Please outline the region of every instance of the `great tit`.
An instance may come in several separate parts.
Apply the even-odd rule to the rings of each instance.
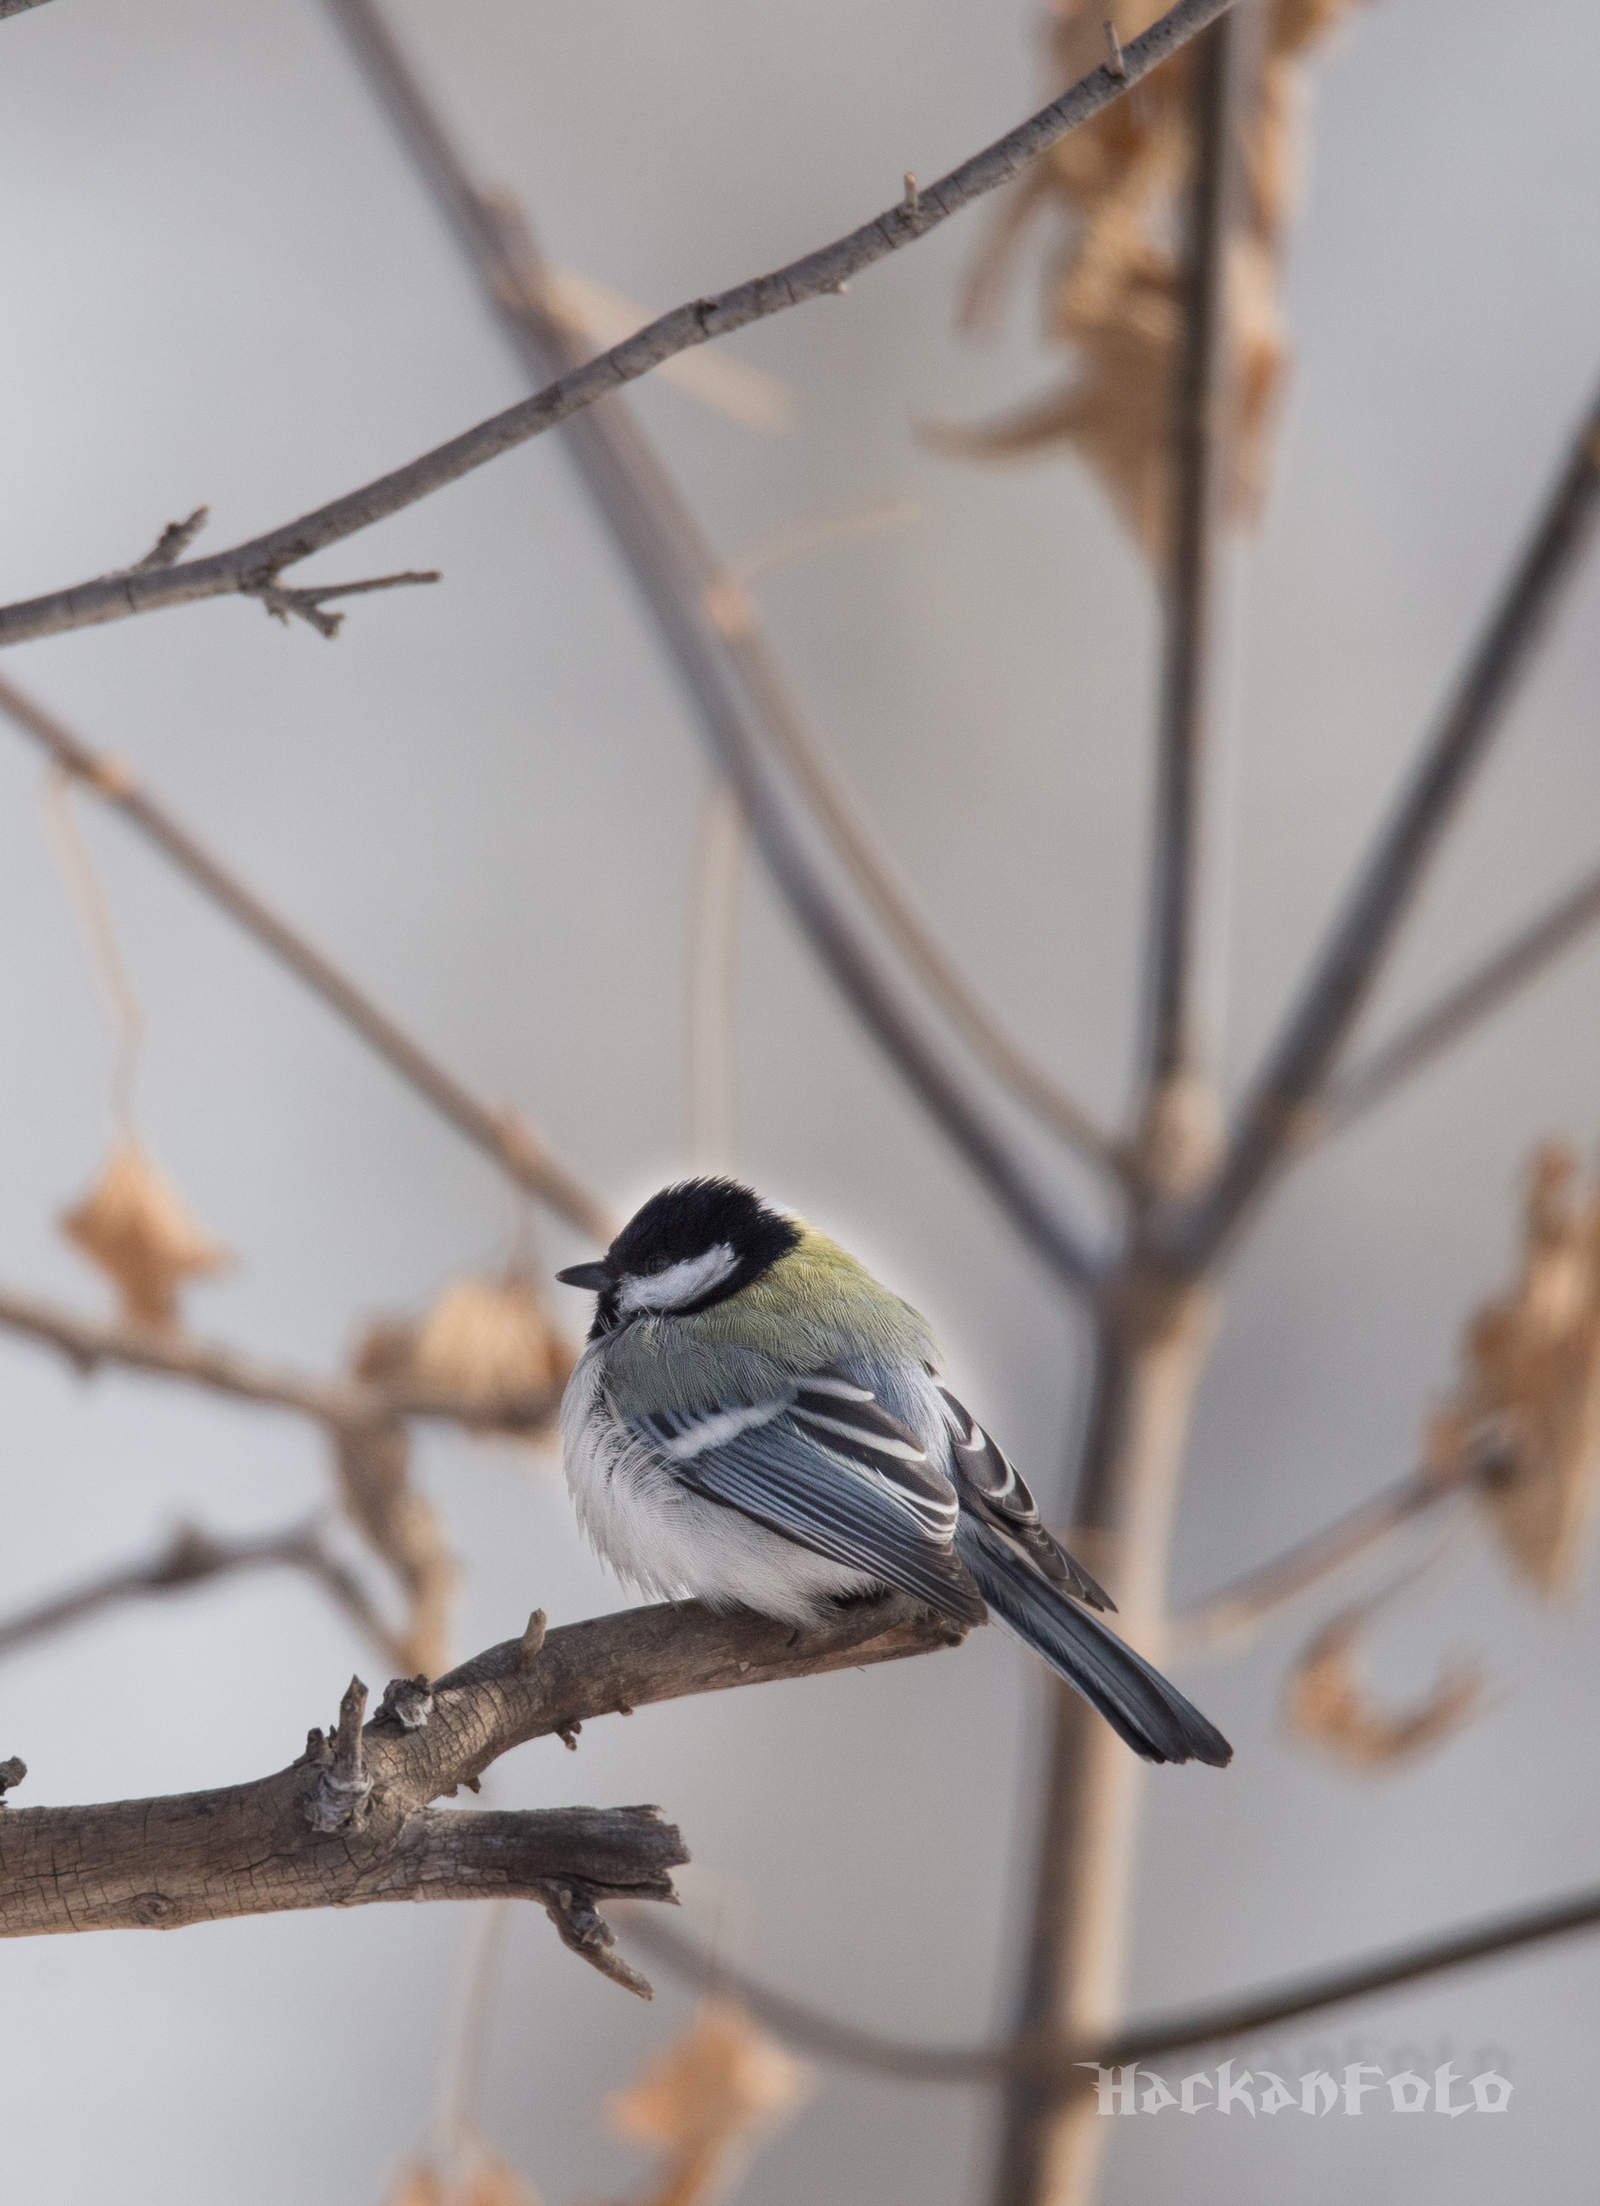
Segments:
[[[702,1178],[670,1186],[642,1206],[599,1261],[571,1266],[557,1277],[598,1296],[593,1326],[565,1392],[561,1416],[566,1475],[584,1532],[617,1573],[658,1597],[696,1596],[719,1608],[741,1606],[801,1625],[818,1621],[835,1603],[891,1586],[970,1627],[994,1616],[1089,1701],[1136,1753],[1152,1761],[1227,1764],[1232,1747],[1191,1703],[1092,1614],[1114,1604],[1045,1528],[1028,1488],[991,1438],[937,1378],[938,1352],[924,1319],[827,1236],[730,1179]]]

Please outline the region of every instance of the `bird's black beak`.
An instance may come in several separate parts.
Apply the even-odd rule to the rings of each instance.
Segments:
[[[603,1291],[610,1279],[608,1268],[602,1260],[571,1266],[557,1273],[556,1278],[560,1283],[597,1293]]]

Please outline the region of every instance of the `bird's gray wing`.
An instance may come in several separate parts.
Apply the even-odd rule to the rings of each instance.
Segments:
[[[1115,1604],[1083,1567],[1057,1543],[1043,1524],[1031,1491],[997,1445],[953,1394],[941,1386],[938,1390],[951,1434],[951,1469],[962,1506],[1017,1545],[1054,1585],[1095,1610],[1114,1610]]]
[[[781,1397],[745,1408],[644,1415],[628,1421],[684,1485],[847,1567],[857,1569],[967,1624],[982,1623],[987,1612],[952,1544],[961,1506],[952,1485],[912,1432],[886,1411],[869,1390],[836,1373],[822,1372],[796,1381]]]

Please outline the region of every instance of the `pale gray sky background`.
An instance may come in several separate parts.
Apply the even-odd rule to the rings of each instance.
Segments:
[[[516,1100],[621,1207],[682,1166],[681,948],[699,740],[629,588],[553,440],[522,450],[322,562],[331,575],[439,565],[440,588],[359,603],[336,646],[222,602],[26,647],[7,669],[148,781],[485,1092]],[[1267,523],[1247,562],[1226,1067],[1243,1076],[1525,528],[1600,360],[1599,14],[1586,1],[1378,0],[1320,73],[1314,160],[1287,288],[1299,359]],[[445,238],[316,6],[57,0],[0,28],[0,377],[10,435],[0,595],[16,598],[129,560],[203,498],[220,544],[293,515],[511,400],[520,384]],[[984,474],[929,457],[914,423],[992,410],[1050,374],[1028,294],[992,349],[952,336],[952,294],[981,232],[972,216],[829,299],[735,341],[801,394],[800,434],[764,442],[657,388],[637,402],[716,544],[732,557],[794,523],[892,493],[920,501],[919,524],[772,575],[761,602],[804,708],[961,958],[1007,1016],[1102,1111],[1122,1098],[1144,861],[1154,629],[1147,577],[1072,464]],[[393,11],[482,175],[523,193],[555,258],[660,308],[831,237],[1025,114],[1036,95],[1032,6],[839,0],[768,12],[721,0],[407,0]],[[690,1839],[690,1918],[770,1979],[862,2022],[963,2039],[1005,2014],[1042,1682],[1015,1649],[984,1633],[958,1656],[652,1711],[518,1753],[494,1779],[501,1803],[660,1800]],[[1380,1640],[1383,1690],[1418,1691],[1443,1653],[1482,1654],[1492,1711],[1430,1762],[1358,1784],[1285,1742],[1276,1696],[1315,1610],[1192,1682],[1239,1748],[1232,1773],[1156,1773],[1140,1864],[1139,2010],[1264,1980],[1591,1880],[1600,1773],[1596,1599],[1540,1611],[1470,1543]],[[0,1946],[0,2128],[17,2198],[368,2206],[423,2125],[465,1913],[432,1906]],[[1287,1189],[1237,1268],[1193,1446],[1175,1573],[1183,1597],[1264,1557],[1406,1469],[1464,1315],[1508,1270],[1522,1161],[1539,1135],[1600,1136],[1594,947]],[[190,1303],[202,1330],[327,1366],[366,1310],[418,1303],[456,1268],[497,1255],[512,1213],[491,1171],[120,828],[85,818],[150,1029],[140,1114],[152,1148],[242,1265]],[[960,1385],[1044,1489],[1058,1482],[1081,1369],[1075,1319],[833,999],[758,876],[741,950],[742,1158],[759,1184],[840,1232],[935,1319]],[[1579,1942],[1345,2013],[1277,2048],[1271,2066],[1495,2057],[1518,2085],[1504,2121],[1140,2121],[1118,2134],[1107,2200],[1587,2198],[1600,1946]],[[134,1610],[0,1671],[0,1752],[23,1754],[35,1803],[186,1789],[259,1775],[328,1718],[358,1649],[308,1589],[273,1579]],[[180,1512],[241,1529],[284,1520],[324,1491],[317,1450],[299,1425],[113,1375],[83,1386],[33,1347],[0,1339],[0,1609],[148,1544]],[[99,1309],[105,1293],[51,1229],[102,1153],[108,1036],[41,825],[37,756],[0,728],[0,1274]],[[1587,572],[1407,936],[1374,1031],[1596,857],[1600,575]],[[671,1987],[644,2009],[577,1965],[532,1914],[511,1943],[489,2089],[488,2127],[552,2202],[619,2194],[641,2164],[601,2128],[601,2101],[689,2011]],[[991,2123],[985,2099],[829,2074],[746,2183],[751,2202],[950,2206],[983,2196]],[[429,1434],[420,1459],[465,1564],[460,1647],[618,1605],[579,1543],[554,1461]]]

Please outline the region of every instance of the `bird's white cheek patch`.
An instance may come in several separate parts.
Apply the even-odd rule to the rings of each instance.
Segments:
[[[723,1242],[693,1258],[683,1260],[656,1274],[627,1276],[619,1293],[619,1310],[626,1316],[646,1311],[668,1312],[688,1307],[717,1286],[736,1269],[739,1259],[734,1248]]]

